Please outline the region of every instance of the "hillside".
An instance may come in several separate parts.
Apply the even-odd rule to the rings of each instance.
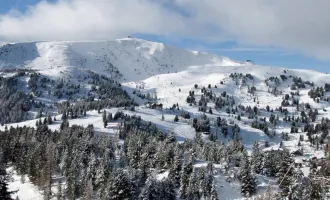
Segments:
[[[3,151],[13,151],[22,156],[22,162],[11,156],[7,158],[15,166],[9,166],[16,180],[10,185],[13,190],[20,188],[30,194],[38,190],[45,195],[57,194],[62,180],[71,187],[69,171],[74,164],[81,166],[74,172],[82,189],[71,195],[87,195],[82,191],[92,188],[98,197],[107,199],[99,193],[108,189],[108,183],[103,187],[98,177],[104,178],[100,170],[109,170],[116,176],[124,176],[131,181],[138,181],[141,187],[134,188],[139,192],[152,190],[153,186],[161,188],[172,188],[175,198],[192,198],[193,192],[182,189],[182,185],[188,184],[188,188],[201,187],[192,185],[198,178],[210,182],[207,196],[218,194],[219,199],[240,199],[251,196],[261,198],[270,185],[283,196],[298,195],[299,191],[316,190],[313,184],[319,184],[310,174],[327,177],[323,169],[328,161],[322,163],[329,144],[330,88],[330,75],[310,70],[288,69],[233,61],[228,58],[201,52],[194,52],[158,43],[132,38],[110,41],[88,42],[37,42],[0,45],[0,90],[2,94],[0,107],[3,139]],[[42,168],[53,175],[48,181],[32,172],[35,168],[28,158],[34,157],[44,163],[43,156],[55,153],[57,169]],[[27,174],[29,178],[26,184],[18,184],[18,177]],[[297,185],[303,178],[307,183],[297,190]],[[21,190],[18,194],[21,200],[28,199]],[[71,161],[70,151],[78,154]],[[90,180],[85,179],[86,173],[94,178]],[[48,149],[45,155],[41,147]],[[30,195],[41,199],[42,195]],[[29,170],[22,166],[28,163]],[[133,174],[125,175],[131,169]],[[7,150],[6,143],[12,144]],[[13,133],[9,138],[7,131]],[[22,151],[23,146],[30,147]],[[110,176],[109,181],[116,180]],[[16,140],[20,144],[13,145]],[[80,148],[93,149],[87,151]],[[328,192],[325,188],[323,196]],[[21,137],[26,134],[31,137]],[[52,148],[58,153],[51,152]]]
[[[8,44],[1,47],[0,52],[0,68],[4,69],[21,67],[44,71],[45,74],[49,73],[53,76],[59,76],[59,73],[72,72],[73,70],[90,69],[98,73],[105,73],[123,81],[137,81],[142,80],[154,75],[166,73],[171,73],[184,70],[188,67],[194,65],[235,65],[238,64],[228,59],[205,53],[193,52],[158,43],[146,41],[139,39],[126,38],[113,41],[95,42],[44,42],[26,43]]]

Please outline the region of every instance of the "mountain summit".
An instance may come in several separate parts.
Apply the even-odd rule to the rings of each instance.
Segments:
[[[126,38],[110,41],[98,41],[68,42],[39,42],[25,43],[7,44],[0,47],[0,69],[15,68],[27,68],[51,72],[52,75],[58,75],[58,72],[72,71],[72,68],[81,69],[89,69],[99,73],[104,73],[123,81],[136,81],[145,79],[151,76],[159,74],[170,73],[186,70],[189,66],[200,65],[220,65],[231,66],[239,64],[227,58],[214,55],[202,52],[194,52],[170,46],[160,43],[152,42],[134,38]]]

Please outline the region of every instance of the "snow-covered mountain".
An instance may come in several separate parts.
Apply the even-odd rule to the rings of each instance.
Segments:
[[[104,73],[118,78],[121,76],[116,72],[118,71],[123,75],[120,80],[135,81],[142,80],[154,75],[167,73],[171,73],[186,70],[189,66],[198,65],[217,65],[232,66],[238,64],[227,58],[200,52],[193,52],[166,45],[161,43],[151,42],[139,39],[127,38],[111,41],[89,42],[40,42],[26,43],[8,44],[1,47],[0,52],[0,68],[17,68],[24,67],[43,71],[47,71],[52,75],[57,75],[60,71],[64,72],[74,70],[71,68],[82,69],[90,69],[99,73]]]
[[[159,43],[133,38],[125,38],[112,41],[62,42],[41,42],[8,44],[0,45],[0,72],[2,77],[7,78],[14,77],[15,81],[9,80],[5,85],[13,83],[15,91],[22,91],[25,95],[18,93],[19,97],[11,98],[20,102],[18,110],[9,114],[21,113],[25,103],[17,100],[21,98],[32,99],[33,104],[23,112],[29,112],[30,116],[22,114],[20,118],[1,118],[2,122],[19,122],[6,124],[10,126],[36,126],[39,122],[35,117],[45,117],[41,112],[53,115],[60,121],[63,111],[71,114],[70,125],[82,125],[93,124],[95,131],[116,136],[120,121],[112,121],[110,125],[105,124],[100,110],[105,109],[107,113],[123,112],[124,114],[140,116],[144,121],[149,121],[166,133],[173,132],[178,142],[196,139],[196,132],[205,132],[202,136],[207,143],[215,139],[210,136],[216,135],[215,143],[229,145],[237,137],[250,155],[256,140],[265,151],[283,149],[287,149],[291,152],[302,151],[302,155],[296,157],[295,162],[306,160],[306,155],[318,158],[324,157],[324,151],[317,145],[323,145],[325,141],[315,143],[315,138],[326,138],[325,133],[316,132],[312,137],[306,124],[324,124],[324,118],[329,117],[330,84],[330,75],[310,70],[297,70],[266,66],[260,66],[249,63],[232,61],[229,58],[202,52],[189,51]],[[241,199],[240,186],[234,174],[236,168],[232,166],[232,171],[224,168],[228,160],[215,164],[218,171],[216,182],[220,199]],[[262,194],[269,184],[276,185],[274,177],[260,175],[258,177],[258,194]],[[308,176],[310,167],[304,162],[302,168],[304,176]],[[61,123],[47,124],[51,130],[59,130]],[[206,161],[200,160],[193,165],[198,168],[208,165]],[[207,121],[208,131],[194,125],[202,124]],[[140,106],[130,107],[137,102]],[[169,175],[166,171],[161,176]],[[69,103],[59,104],[65,100]],[[311,121],[315,112],[317,116]],[[304,118],[307,112],[308,120]],[[119,100],[114,96],[120,96]],[[162,109],[156,109],[161,105]],[[2,125],[1,130],[6,129]]]
[[[233,61],[228,58],[204,52],[190,51],[160,43],[133,38],[126,38],[110,41],[65,42],[42,42],[3,44],[0,47],[0,69],[24,68],[38,70],[40,73],[49,75],[54,77],[69,74],[75,76],[77,71],[89,70],[115,78],[122,82],[135,82],[142,81],[156,75],[175,73],[185,71],[195,75],[199,80],[203,79],[204,74],[210,75],[204,78],[213,82],[218,81],[216,75],[235,72],[242,73],[250,73],[257,76],[261,80],[271,76],[275,76],[279,75],[283,72],[283,68],[259,66],[248,63],[237,62]],[[329,76],[318,72],[307,70],[287,70],[293,75],[300,76],[304,79],[310,80],[320,84],[324,84]],[[193,81],[193,76],[188,78]]]
[[[147,92],[157,93],[161,101],[165,104],[169,106],[175,103],[184,103],[184,99],[176,99],[174,94],[179,88],[187,92],[191,89],[194,84],[205,85],[211,84],[212,86],[218,84],[232,73],[250,74],[255,77],[253,84],[258,85],[265,91],[267,91],[264,81],[269,78],[279,76],[285,71],[287,76],[296,76],[312,82],[317,86],[324,86],[330,77],[330,75],[310,70],[292,70],[276,67],[260,66],[249,63],[237,62],[233,61],[228,58],[204,52],[190,51],[160,43],[133,38],[126,38],[110,41],[64,42],[40,42],[26,43],[6,44],[0,47],[0,69],[30,69],[35,70],[43,75],[52,79],[64,79],[76,82],[80,82],[79,77],[87,71],[90,70],[96,73],[108,76],[130,88],[134,89],[142,87]],[[237,97],[238,100],[242,100],[240,92],[242,90],[234,85],[229,84],[221,86]],[[281,85],[282,89],[289,89],[290,82],[287,86]]]

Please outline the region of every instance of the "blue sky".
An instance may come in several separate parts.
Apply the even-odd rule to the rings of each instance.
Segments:
[[[291,68],[296,68],[311,69],[324,72],[330,72],[330,59],[324,59],[314,55],[308,48],[308,45],[303,46],[301,52],[300,50],[298,45],[289,46],[281,41],[288,41],[280,37],[279,45],[277,46],[268,41],[267,42],[252,46],[247,44],[259,43],[258,38],[263,40],[262,35],[253,37],[251,41],[245,37],[244,40],[241,38],[230,37],[219,40],[210,40],[194,36],[185,38],[182,34],[177,36],[175,32],[176,30],[167,35],[163,35],[148,29],[144,33],[134,34],[134,28],[133,30],[124,32],[133,36],[148,40],[156,41],[189,49],[211,52],[220,55],[227,56],[232,59],[241,61],[248,60],[253,60],[255,64],[277,66]],[[32,14],[26,14],[27,8],[30,6],[34,7],[41,0],[0,0],[0,14],[4,16],[8,15],[11,11],[16,10],[22,13],[20,21],[24,21],[24,17],[29,18]],[[193,5],[184,7],[189,9],[181,9],[180,5],[172,5],[170,0],[163,4],[166,8],[166,12],[170,12],[181,15],[178,19],[182,19],[186,20],[192,16],[197,16],[196,11],[190,11],[194,9]],[[217,27],[216,24],[208,23],[208,25],[203,27]],[[56,3],[56,0],[51,0],[47,2]],[[286,50],[284,49],[299,49],[299,50]],[[212,35],[213,39],[217,35]],[[37,36],[31,38],[38,38]],[[164,10],[160,10],[161,13]],[[220,39],[223,36],[219,36]],[[192,0],[191,2],[196,2]]]
[[[197,50],[211,52],[219,55],[226,56],[234,60],[243,61],[248,60],[252,60],[256,64],[261,65],[265,65],[282,67],[296,69],[311,69],[327,73],[330,73],[330,62],[317,59],[313,57],[309,57],[296,52],[283,50],[283,49],[267,47],[243,46],[239,44],[235,41],[230,41],[218,43],[211,43],[202,41],[194,40],[171,39],[171,38],[155,36],[156,35],[136,35],[136,37],[143,38],[158,42],[164,42],[168,44],[185,48],[193,50]]]
[[[17,9],[23,11],[28,7],[26,6],[33,5],[39,2],[41,0],[0,0],[0,11],[2,14],[7,12],[11,9]]]

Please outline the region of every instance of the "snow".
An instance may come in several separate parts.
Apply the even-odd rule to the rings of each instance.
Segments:
[[[166,171],[157,175],[157,180],[162,180],[167,178],[169,174],[169,171]]]
[[[308,177],[310,173],[310,167],[302,167],[301,170],[306,178],[307,177]]]
[[[28,177],[25,177],[25,181],[23,184],[21,181],[21,176],[17,175],[16,171],[11,167],[7,169],[8,173],[12,174],[12,179],[9,183],[9,191],[17,191],[16,193],[12,194],[12,198],[14,198],[14,199],[18,196],[20,200],[42,200],[43,198],[38,189],[30,182],[29,181]]]

